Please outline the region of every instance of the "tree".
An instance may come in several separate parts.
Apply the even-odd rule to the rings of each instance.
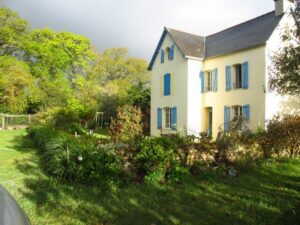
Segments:
[[[0,55],[10,54],[17,50],[19,50],[21,46],[28,31],[28,26],[26,21],[20,18],[18,14],[9,9],[5,8],[0,8]]]
[[[89,65],[94,59],[94,54],[91,48],[90,40],[82,36],[67,32],[63,32],[57,33],[49,29],[43,29],[39,30],[35,30],[29,34],[23,47],[25,54],[25,59],[28,63],[40,89],[44,92],[45,98],[40,104],[44,106],[65,105],[68,103],[68,99],[72,98],[75,94],[84,85],[86,73],[85,72]]]
[[[150,78],[149,74],[147,71],[147,63],[143,60],[135,58],[128,57],[128,50],[124,48],[114,48],[105,51],[102,55],[98,55],[95,65],[91,69],[88,74],[89,79],[93,80],[100,85],[101,109],[107,114],[111,115],[115,115],[117,107],[128,103],[128,94],[132,87],[139,85],[140,83],[144,84],[149,82]]]
[[[40,97],[39,91],[36,88],[34,82],[34,77],[30,74],[30,70],[28,65],[24,62],[20,61],[13,57],[9,56],[0,56],[0,103],[2,111],[6,112],[15,113],[22,113],[26,112],[29,103],[35,100]]]
[[[284,32],[281,36],[282,41],[287,44],[280,49],[279,53],[272,56],[271,60],[273,61],[274,67],[270,68],[270,72],[269,89],[283,95],[285,94],[296,95],[300,95],[300,48],[300,31],[299,27],[300,21],[300,4],[297,3],[295,10],[291,12],[295,22],[296,26],[290,29],[284,31]]]

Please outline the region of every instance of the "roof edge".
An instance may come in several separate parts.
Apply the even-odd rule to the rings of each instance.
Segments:
[[[231,29],[239,26],[249,22],[265,16],[272,13],[275,13],[275,10],[272,11],[264,14],[251,19],[245,21],[240,23],[224,29],[220,31],[216,32],[206,36],[204,37],[206,38],[220,33]]]

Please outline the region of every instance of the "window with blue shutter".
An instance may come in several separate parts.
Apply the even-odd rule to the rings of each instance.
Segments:
[[[169,96],[171,93],[171,75],[169,74],[165,74],[164,77],[164,96]]]
[[[248,79],[249,73],[249,67],[248,62],[244,62],[242,65],[242,88],[244,89],[248,89],[248,83],[249,81],[248,82],[249,77]]]
[[[217,92],[218,90],[218,70],[216,67],[213,71],[213,87],[212,88],[214,92]]]
[[[164,51],[165,50],[161,49],[161,62],[163,65],[164,61]]]
[[[174,106],[171,110],[171,129],[176,130],[177,126],[177,108],[175,107]]]
[[[163,109],[159,108],[157,110],[157,129],[162,129],[162,110]]]
[[[229,131],[230,127],[230,117],[231,119],[230,114],[230,107],[226,106],[224,106],[224,129],[225,133],[227,131]]]
[[[201,93],[204,93],[204,72],[202,71],[200,71],[200,79]]]
[[[243,106],[243,110],[242,114],[244,119],[247,120],[251,119],[250,118],[250,105],[248,104]]]
[[[173,60],[174,58],[174,45],[172,45],[170,49],[170,60]]]
[[[231,66],[229,65],[230,66],[226,66],[226,91],[230,91],[231,89]]]

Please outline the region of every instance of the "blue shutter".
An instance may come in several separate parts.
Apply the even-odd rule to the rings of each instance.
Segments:
[[[171,108],[171,128],[174,130],[176,130],[177,126],[177,109],[178,108],[175,107]]]
[[[200,75],[201,89],[201,93],[204,93],[204,72],[202,71],[200,71]]]
[[[170,60],[173,60],[174,58],[174,45],[172,45],[170,49]]]
[[[169,96],[171,91],[171,86],[170,88],[171,82],[171,78],[170,74],[165,74],[164,77],[164,96]]]
[[[243,111],[242,114],[243,112],[243,117],[245,120],[249,120],[250,118],[250,105],[248,104],[249,105],[244,105],[243,107]]]
[[[218,70],[216,67],[213,71],[213,87],[212,88],[214,92],[217,92],[218,90]]]
[[[229,131],[230,127],[230,107],[224,106],[224,129],[225,133],[227,131]]]
[[[246,62],[242,64],[242,85],[243,89],[248,89],[248,79],[249,69],[248,62]]]
[[[161,49],[161,62],[163,65],[164,61],[164,51],[165,50]]]
[[[163,109],[159,108],[157,110],[157,129],[161,129],[162,127],[162,110]]]
[[[231,66],[226,66],[226,91],[230,91],[231,89]]]

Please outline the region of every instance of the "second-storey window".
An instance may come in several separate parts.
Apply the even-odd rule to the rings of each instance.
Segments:
[[[234,85],[233,85],[235,89],[243,88],[242,87],[242,65],[240,64],[236,64],[235,66],[234,64],[235,77],[235,81]]]
[[[216,67],[215,69],[207,71],[205,73],[206,86],[205,91],[208,92],[217,92],[218,90],[218,70]]]
[[[212,71],[207,71],[206,73],[207,81],[206,92],[208,92],[212,91]]]
[[[233,89],[248,89],[249,84],[249,66],[248,62],[245,62],[241,64],[236,64],[231,67],[231,66],[229,65],[226,66],[226,91],[230,91],[231,89],[231,80],[233,80]],[[231,68],[233,73],[231,76]]]

